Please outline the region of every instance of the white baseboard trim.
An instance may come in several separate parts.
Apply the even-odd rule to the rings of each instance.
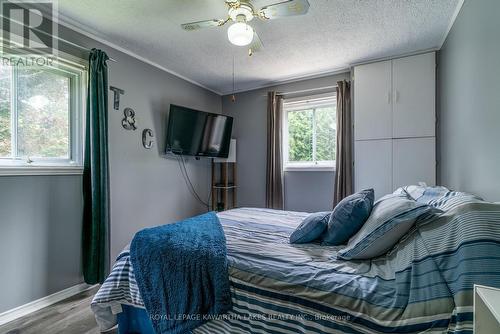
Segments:
[[[94,285],[89,285],[85,283],[82,283],[47,296],[46,296],[2,313],[0,313],[0,325],[2,325],[34,312],[51,305],[73,296],[79,293],[90,289],[96,286]]]

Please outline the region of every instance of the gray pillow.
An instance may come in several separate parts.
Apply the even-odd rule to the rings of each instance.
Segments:
[[[397,243],[401,237],[409,231],[419,217],[428,214],[434,214],[441,211],[434,208],[426,204],[417,202],[404,194],[392,194],[385,196],[376,202],[369,217],[361,229],[349,241],[347,247],[339,251],[337,256],[342,259],[348,260],[355,259],[371,259],[383,255]]]

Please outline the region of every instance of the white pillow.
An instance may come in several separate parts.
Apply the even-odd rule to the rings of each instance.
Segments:
[[[387,195],[380,199],[376,202],[369,217],[361,229],[349,241],[347,247],[339,251],[337,256],[342,259],[348,260],[355,259],[369,259],[377,257],[384,254],[396,244],[402,236],[406,234],[414,224],[418,218],[425,214],[434,214],[441,211],[426,204],[417,202],[409,197],[406,193],[401,194],[393,194]]]

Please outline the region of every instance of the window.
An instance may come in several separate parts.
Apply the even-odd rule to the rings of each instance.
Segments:
[[[83,146],[82,141],[83,128],[82,113],[83,105],[84,69],[60,64],[56,67],[18,66],[10,66],[4,63],[0,63],[0,167],[34,167],[81,166]]]
[[[320,95],[297,99],[286,99],[284,103],[284,166],[285,170],[333,170],[335,163],[336,137],[336,99],[334,94]]]

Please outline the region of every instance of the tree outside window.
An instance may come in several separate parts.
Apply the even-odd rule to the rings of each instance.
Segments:
[[[284,164],[286,169],[301,168],[333,168],[335,164],[336,136],[336,102],[334,96],[326,96],[328,97],[310,98],[302,100],[285,101],[284,108],[285,112],[284,137]]]

